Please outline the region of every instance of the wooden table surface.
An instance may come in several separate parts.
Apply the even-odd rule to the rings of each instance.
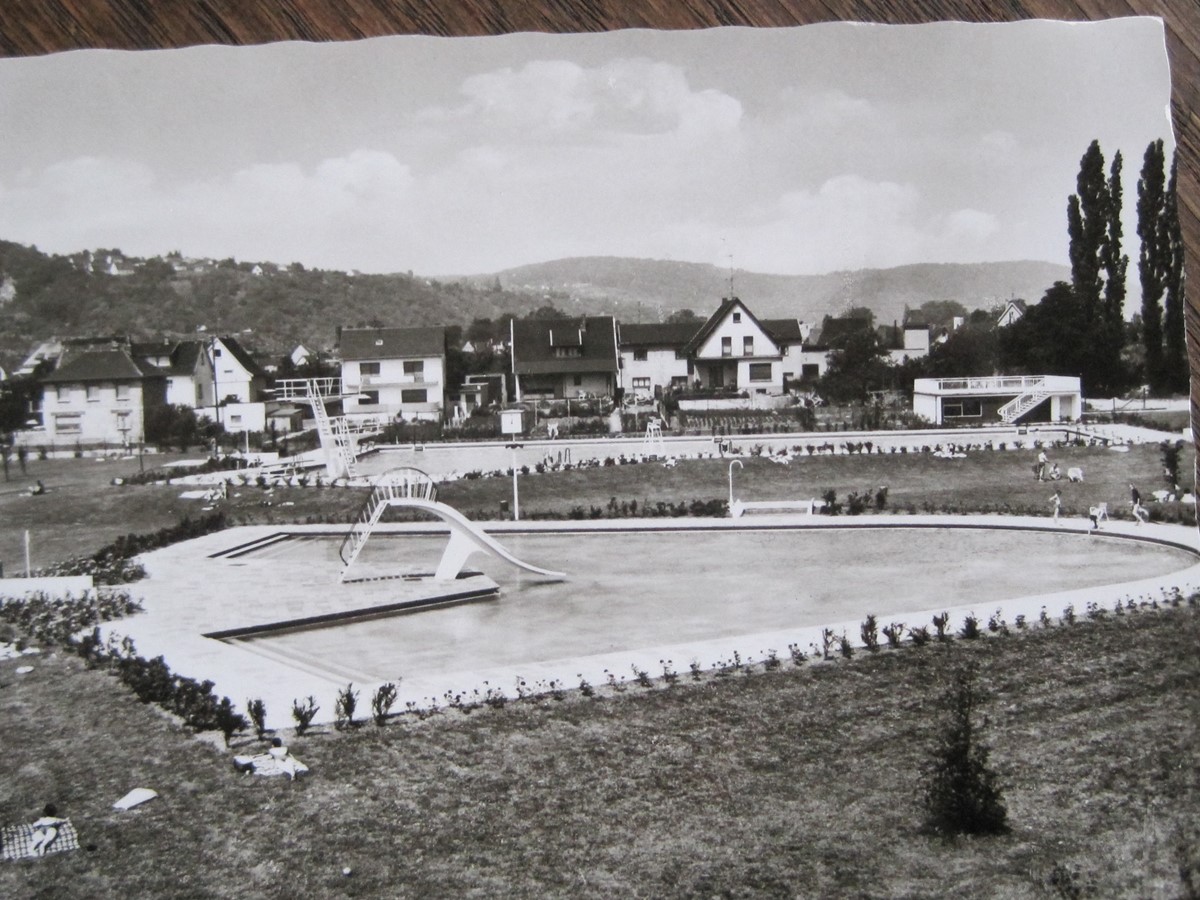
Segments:
[[[1193,375],[1192,402],[1194,423],[1200,419],[1200,283],[1200,112],[1196,109],[1200,75],[1200,1],[1185,0],[857,0],[575,0],[286,0],[4,0],[0,23],[0,56],[31,55],[81,48],[143,49],[180,47],[201,44],[253,44],[284,40],[331,41],[397,34],[480,35],[524,31],[567,32],[643,28],[686,29],[730,25],[775,27],[844,20],[910,24],[940,20],[987,22],[1039,18],[1089,20],[1135,15],[1159,16],[1165,21],[1172,76],[1172,110],[1179,155],[1180,217],[1187,249],[1189,347]]]

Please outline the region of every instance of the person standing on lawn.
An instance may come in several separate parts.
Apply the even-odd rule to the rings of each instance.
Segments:
[[[1142,505],[1140,491],[1130,482],[1131,500],[1131,508],[1136,524],[1140,525],[1145,523],[1149,518],[1149,514]]]
[[[1056,489],[1050,500],[1052,507],[1052,513],[1053,519],[1056,524],[1059,522],[1060,515],[1062,508],[1062,499],[1061,490]]]

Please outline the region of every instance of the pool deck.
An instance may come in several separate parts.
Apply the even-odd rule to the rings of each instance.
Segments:
[[[352,681],[359,693],[360,709],[366,710],[380,678],[356,669],[354,658],[318,662],[286,656],[258,642],[253,647],[235,640],[219,640],[205,635],[290,620],[344,615],[346,611],[426,599],[447,586],[396,577],[344,585],[337,583],[340,565],[325,571],[250,554],[230,555],[229,550],[283,533],[297,536],[336,534],[342,530],[328,526],[245,526],[212,534],[143,555],[148,578],[130,587],[134,596],[141,598],[146,612],[109,624],[110,632],[132,638],[143,657],[163,655],[174,672],[198,679],[212,679],[217,695],[227,695],[241,709],[250,697],[265,700],[269,727],[289,728],[292,700],[312,695],[320,707],[317,722],[331,722],[337,692]],[[1075,534],[1086,540],[1139,539],[1187,550],[1196,557],[1192,564],[1170,573],[1117,584],[1021,597],[996,605],[942,607],[888,615],[889,621],[929,622],[936,613],[950,612],[952,630],[958,630],[965,615],[975,614],[982,624],[999,607],[1009,623],[1019,614],[1035,622],[1043,605],[1054,619],[1071,603],[1081,616],[1090,601],[1111,609],[1117,598],[1160,598],[1162,589],[1177,586],[1186,593],[1200,589],[1200,545],[1195,528],[1110,521],[1090,537],[1088,520],[1066,519],[1057,524],[1047,517],[887,515],[834,517],[782,514],[749,516],[738,519],[656,519],[481,523],[490,532],[573,532],[811,528],[965,528],[1016,529]],[[452,665],[453,648],[446,649],[447,670],[439,675],[399,671],[398,712],[409,702],[426,707],[446,694],[498,687],[514,698],[518,678],[544,690],[553,681],[570,690],[583,678],[600,687],[611,672],[628,683],[635,667],[657,677],[664,670],[660,660],[671,660],[674,671],[686,673],[692,659],[707,668],[738,653],[745,660],[762,660],[771,649],[786,660],[789,644],[820,645],[822,628],[855,636],[872,600],[863,596],[859,617],[850,621],[577,657],[534,661],[514,667],[483,669]],[[376,533],[434,533],[445,530],[425,522],[379,526]],[[492,579],[477,573],[456,581],[449,589],[456,592],[494,588]],[[261,593],[263,578],[272,585],[270,597]]]

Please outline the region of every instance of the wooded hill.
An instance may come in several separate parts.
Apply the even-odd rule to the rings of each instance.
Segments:
[[[521,316],[550,305],[567,314],[613,314],[625,322],[657,322],[677,309],[690,309],[706,317],[730,291],[729,272],[710,265],[618,258],[567,259],[487,274],[435,279],[408,273],[369,275],[261,263],[185,258],[178,254],[148,259],[128,257],[117,250],[98,249],[65,256],[45,254],[34,248],[0,240],[0,365],[10,368],[40,341],[52,337],[129,334],[137,338],[193,335],[199,330],[242,335],[245,344],[276,358],[301,343],[315,350],[334,346],[337,326],[467,325],[478,318],[500,319],[507,313]],[[905,306],[915,308],[930,300],[957,300],[969,309],[993,306],[1013,295],[1035,301],[1055,280],[1070,277],[1067,268],[1037,261],[964,265],[925,265],[814,276],[782,276],[736,271],[732,287],[758,315],[816,321],[854,306],[873,308],[880,323],[902,318]]]

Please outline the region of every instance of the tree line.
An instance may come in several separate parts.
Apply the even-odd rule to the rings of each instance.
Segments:
[[[817,388],[833,400],[861,399],[870,390],[909,390],[915,378],[994,374],[1070,375],[1080,377],[1084,393],[1091,396],[1117,396],[1143,385],[1154,395],[1186,393],[1189,381],[1184,315],[1185,290],[1184,247],[1177,206],[1177,161],[1167,167],[1162,139],[1148,145],[1137,185],[1137,268],[1142,296],[1140,312],[1125,320],[1126,278],[1131,257],[1125,252],[1122,222],[1122,154],[1117,152],[1108,166],[1098,141],[1093,141],[1082,156],[1074,193],[1067,198],[1066,218],[1071,282],[1057,282],[1013,324],[997,328],[995,309],[964,315],[965,323],[931,348],[928,356],[892,366],[886,363],[886,346],[870,327],[847,335],[833,350],[829,370]]]

